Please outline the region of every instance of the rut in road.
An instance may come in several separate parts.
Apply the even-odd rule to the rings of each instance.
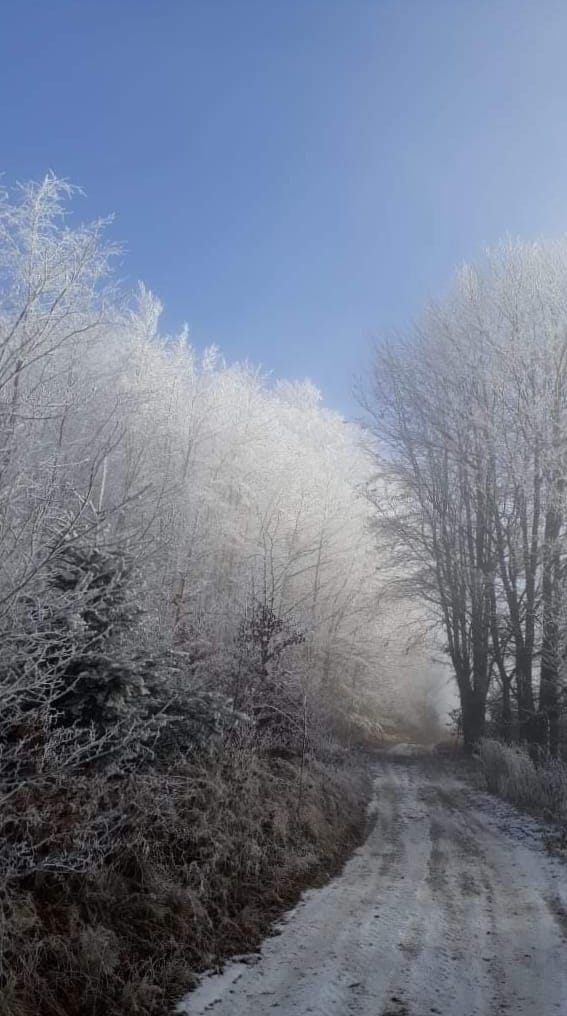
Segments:
[[[567,866],[545,853],[539,824],[487,795],[475,792],[435,764],[390,761],[377,764],[372,808],[377,819],[364,845],[353,855],[340,876],[322,889],[309,891],[264,944],[256,962],[232,963],[222,975],[208,977],[181,1005],[179,1011],[190,1016],[267,1016],[428,1016],[567,1016]]]

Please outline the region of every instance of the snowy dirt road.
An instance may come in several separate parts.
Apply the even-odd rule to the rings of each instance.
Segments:
[[[178,1010],[190,1016],[309,1016],[500,1016],[567,1016],[567,866],[544,851],[541,826],[487,795],[471,790],[442,766],[427,761],[384,761],[376,764],[374,809],[376,821],[364,845],[353,855],[340,876],[321,889],[308,892],[264,944],[254,963],[231,963],[222,975],[207,977]]]

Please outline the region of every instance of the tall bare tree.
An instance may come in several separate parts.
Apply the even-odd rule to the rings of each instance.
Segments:
[[[567,246],[508,244],[489,256],[480,267],[462,270],[448,299],[429,310],[409,338],[382,345],[377,351],[373,386],[366,399],[376,443],[379,473],[389,481],[392,494],[388,513],[379,503],[378,518],[403,586],[432,606],[443,627],[461,698],[465,739],[469,746],[482,733],[486,698],[492,673],[498,675],[509,731],[513,696],[520,740],[557,752],[560,696],[564,667],[565,450],[567,438],[565,358],[567,327]],[[539,689],[534,685],[539,666]]]

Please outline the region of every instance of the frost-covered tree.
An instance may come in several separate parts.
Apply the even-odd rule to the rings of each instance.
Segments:
[[[502,728],[509,732],[516,723],[520,738],[556,754],[564,667],[565,450],[567,439],[566,337],[567,333],[567,247],[564,242],[550,245],[509,244],[489,255],[481,266],[462,270],[448,299],[428,310],[417,329],[404,340],[385,345],[377,353],[374,389],[368,401],[380,453],[381,469],[389,483],[390,501],[379,500],[380,528],[401,571],[402,580],[435,612],[444,631],[461,698],[465,739],[471,745],[482,734],[487,696],[492,676],[499,687]]]
[[[159,334],[160,303],[143,285],[133,296],[119,290],[110,270],[115,248],[104,239],[105,222],[75,226],[68,210],[73,189],[51,175],[45,180],[2,195],[0,206],[0,553],[0,623],[2,627],[3,758],[13,779],[15,757],[33,740],[37,759],[92,758],[109,753],[108,728],[113,726],[113,745],[140,743],[190,745],[208,734],[244,721],[253,727],[268,708],[287,714],[305,742],[307,728],[377,724],[405,697],[391,682],[386,692],[382,587],[364,489],[370,467],[359,429],[321,405],[321,396],[310,383],[272,382],[248,364],[227,364],[217,350],[195,351],[185,331],[175,337]],[[50,750],[65,739],[66,751]]]

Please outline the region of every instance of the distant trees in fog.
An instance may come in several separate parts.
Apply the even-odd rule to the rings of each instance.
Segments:
[[[500,735],[514,737],[557,754],[564,695],[567,622],[565,491],[567,442],[567,242],[553,244],[508,243],[488,256],[481,266],[463,269],[446,301],[430,306],[417,326],[407,336],[384,343],[377,349],[373,380],[365,399],[374,435],[380,483],[376,502],[378,529],[399,589],[418,596],[442,627],[460,695],[465,742],[470,746],[484,733],[486,708]]]

